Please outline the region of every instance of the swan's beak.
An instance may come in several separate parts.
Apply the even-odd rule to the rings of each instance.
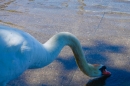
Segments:
[[[105,69],[104,69],[102,73],[102,74],[106,76],[110,76],[112,74],[110,72]]]
[[[102,66],[100,69],[102,73],[102,75],[109,76],[112,74],[110,72],[106,70],[106,66]]]

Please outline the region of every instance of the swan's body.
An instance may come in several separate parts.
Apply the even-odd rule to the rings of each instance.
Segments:
[[[57,34],[50,39],[44,44],[42,44],[30,35],[27,33],[10,27],[4,26],[0,26],[0,86],[5,86],[7,82],[8,82],[13,79],[18,77],[20,75],[26,70],[30,68],[40,68],[45,66],[51,63],[57,56],[60,52],[63,47],[67,45],[70,46],[73,51],[74,55],[75,55],[76,61],[79,67],[86,75],[91,76],[99,76],[103,73],[99,70],[102,66],[102,65],[95,66],[87,63],[80,44],[76,37],[74,35],[65,32]]]

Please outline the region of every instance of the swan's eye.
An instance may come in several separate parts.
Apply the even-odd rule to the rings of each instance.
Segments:
[[[102,74],[102,75],[109,76],[112,74],[110,72],[106,70],[106,66],[101,67],[99,70],[101,70]]]
[[[106,66],[103,66],[99,69],[102,73],[106,68]]]

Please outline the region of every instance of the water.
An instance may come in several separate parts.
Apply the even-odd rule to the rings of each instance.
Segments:
[[[42,43],[46,42],[51,36],[59,32],[65,31],[70,32],[74,34],[78,37],[81,42],[81,44],[85,45],[85,53],[89,62],[94,62],[105,64],[113,75],[105,81],[103,79],[103,85],[110,86],[128,86],[130,85],[129,81],[130,69],[128,65],[130,60],[130,58],[126,58],[130,55],[130,39],[129,41],[130,33],[129,35],[130,29],[130,0],[0,0],[0,24],[2,24],[21,29],[31,34]],[[32,72],[25,74],[19,78],[8,84],[9,86],[13,85],[14,86],[19,86],[23,85],[32,86],[34,80],[36,85],[43,86],[38,83],[45,84],[45,86],[49,86],[53,85],[60,86],[68,84],[71,86],[82,86],[86,84],[90,79],[90,78],[83,75],[81,71],[80,72],[75,68],[77,67],[74,62],[74,60],[68,60],[63,59],[61,61],[57,59],[57,62],[54,62],[48,69],[48,67],[36,73],[40,74],[37,79]],[[73,57],[71,52],[69,53],[67,49],[67,52],[62,52],[61,57]],[[99,80],[102,81],[102,78],[91,80],[95,82]],[[93,61],[94,57],[98,58]],[[60,79],[65,76],[64,80]],[[31,73],[33,75],[30,77]],[[97,60],[100,59],[100,62]],[[68,66],[71,65],[72,67]],[[104,47],[101,46],[104,45]]]
[[[105,82],[107,81],[105,80],[111,76],[102,76],[98,78],[96,78],[94,79],[89,81],[86,85],[87,86],[105,86],[107,84]]]

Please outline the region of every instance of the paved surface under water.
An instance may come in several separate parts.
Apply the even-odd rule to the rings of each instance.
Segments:
[[[20,29],[29,33],[41,42],[43,43],[47,41],[50,37],[59,32],[67,31],[72,33],[77,36],[81,43],[88,62],[91,63],[100,63],[106,65],[108,70],[112,73],[111,77],[107,78],[108,79],[103,79],[105,86],[130,86],[130,29],[130,0],[0,0],[0,25],[6,25]],[[75,62],[73,54],[70,48],[65,47],[61,52],[57,59],[49,65],[42,69],[28,70],[24,73],[18,78],[10,82],[9,82],[7,86],[85,86],[88,82],[90,86],[90,80],[95,81],[95,78],[91,78],[85,75],[80,71]],[[102,76],[98,80],[102,81]]]

